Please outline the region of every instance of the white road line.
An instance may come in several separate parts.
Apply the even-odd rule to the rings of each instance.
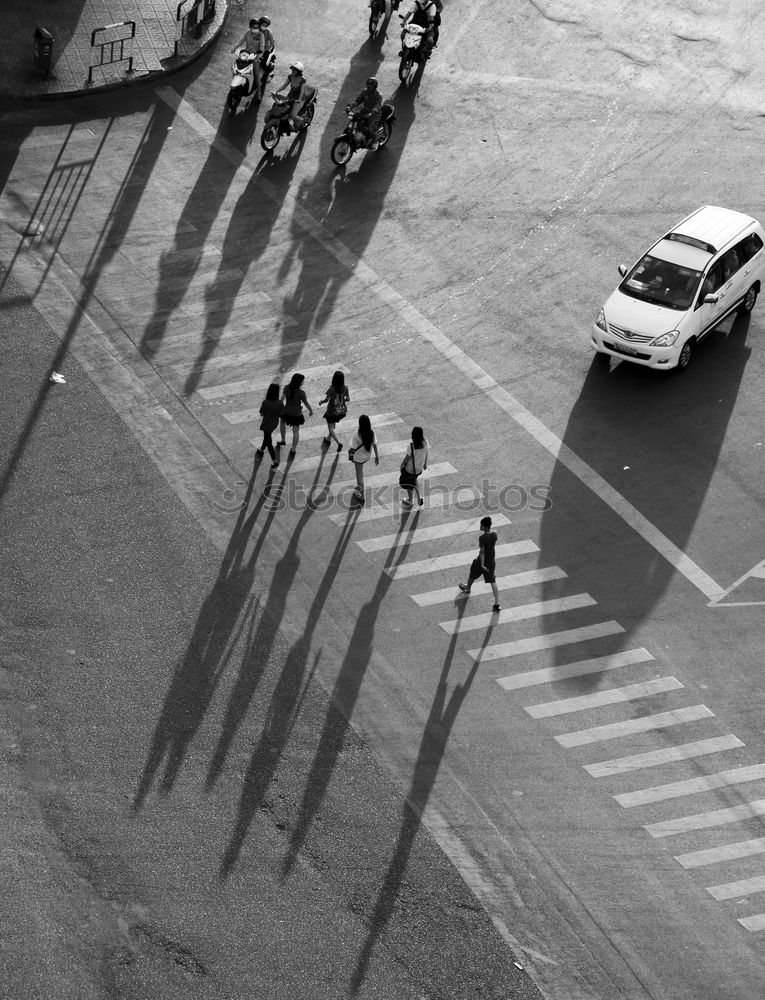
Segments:
[[[491,399],[513,420],[524,429],[564,467],[583,483],[706,597],[710,601],[718,600],[725,591],[616,490],[548,428],[389,284],[345,245],[329,233],[323,223],[317,219],[290,193],[279,193],[247,163],[242,161],[241,152],[227,140],[176,91],[170,87],[159,87],[156,92],[200,137],[225,158],[275,203],[291,208],[293,221],[316,240],[323,249],[351,272],[358,283],[393,308],[418,335],[441,353],[443,357]]]
[[[458,568],[463,569],[475,555],[475,548],[468,550],[430,558],[424,560],[405,563],[395,567],[386,568],[386,572],[395,580],[445,570]],[[537,552],[538,548],[533,542],[527,540],[519,542],[496,545],[495,552],[496,559]],[[457,590],[455,579],[455,591]]]
[[[743,918],[738,918],[738,922],[746,929],[752,932],[759,931],[765,929],[765,913]]]
[[[500,592],[515,588],[529,586],[554,580],[566,578],[567,574],[557,566],[516,573],[496,578],[496,586]],[[453,586],[438,590],[434,590],[410,596],[419,606],[424,607],[452,601],[460,595]]]
[[[246,423],[260,419],[259,408],[259,406],[226,412],[222,415],[232,424]],[[376,398],[376,394],[369,388],[355,389],[353,402],[364,402]],[[301,440],[310,435],[309,428],[301,428]],[[326,434],[326,428],[322,426],[314,430],[323,435]],[[268,383],[268,378],[264,378],[261,391],[264,391]],[[355,430],[355,422],[352,423]]]
[[[463,487],[455,491],[445,491],[431,487],[423,491],[424,505],[420,512],[425,513],[431,509],[438,509],[445,508],[450,511],[453,507],[460,512],[465,512],[468,503],[471,509],[477,508],[479,500],[483,499],[483,494],[471,487]],[[399,502],[395,504],[381,504],[364,508],[356,518],[356,524],[388,517],[398,525],[403,516],[411,514],[411,509],[404,510]],[[347,513],[330,515],[330,520],[341,526],[347,522]]]
[[[480,658],[481,662],[534,652],[574,643],[622,633],[626,630],[616,621],[612,620],[592,625],[489,646],[483,649],[468,650],[468,655],[475,660]]]
[[[496,679],[497,683],[506,690],[510,691],[576,677],[602,673],[622,667],[653,660],[653,657],[644,647],[614,654],[522,673]]]
[[[674,782],[631,792],[614,795],[614,799],[625,808],[629,808],[727,787],[765,778],[765,764],[759,764]]]
[[[217,355],[202,362],[192,361],[171,364],[169,367],[176,375],[181,376],[195,371],[201,368],[206,371],[211,371],[233,366],[240,366],[251,369],[255,367],[270,367],[274,360],[274,354],[273,350],[256,350],[239,353]],[[264,392],[268,385],[267,379],[262,378]],[[311,347],[319,347],[312,343]]]
[[[765,891],[765,876],[757,876],[709,887],[705,890],[716,900],[724,900],[736,897],[740,897],[754,893]]]
[[[211,321],[208,316],[203,320],[194,320],[184,314],[182,305],[176,310],[170,311],[167,315],[168,322],[176,325],[180,322],[184,324],[182,330],[165,330],[150,337],[145,338],[145,342],[156,349],[158,356],[169,349],[188,345],[189,349],[196,349],[200,343],[214,340],[221,345],[241,332],[228,316],[222,323]],[[246,330],[250,335],[259,332],[272,331],[274,323],[273,316],[264,319],[248,321]],[[274,351],[271,356],[275,358],[279,351],[301,351],[305,346],[305,339],[274,343]]]
[[[593,764],[584,765],[584,769],[593,777],[603,777],[658,766],[745,746],[733,733],[722,736],[691,742],[682,745],[672,746],[649,752],[608,760]]]
[[[704,705],[696,705],[638,718],[625,720],[554,737],[561,746],[569,748],[646,732],[653,731],[688,722],[713,717],[713,713]]]
[[[396,544],[411,544],[443,538],[454,537],[476,531],[477,517],[473,516],[467,519],[420,527],[404,534],[398,533],[375,537],[358,541],[357,545],[366,553],[385,550]],[[511,522],[505,515],[499,514],[493,517],[493,526],[509,526]]]
[[[694,868],[729,861],[737,860],[756,855],[765,853],[765,837],[727,844],[717,847],[695,851],[675,856],[675,860],[685,868]]]
[[[652,696],[659,693],[683,688],[682,683],[674,677],[669,676],[627,686],[559,700],[547,702],[525,707],[525,711],[533,718],[546,718],[568,713],[586,710]]]
[[[399,474],[399,468],[394,471],[370,475],[365,471],[365,486],[368,492],[374,492],[377,488],[391,486],[398,486]],[[421,475],[421,480],[435,479],[445,475],[456,474],[457,470],[448,462],[432,464]],[[356,483],[355,478],[334,483],[333,488],[335,492],[352,489],[356,487]],[[479,522],[481,518],[477,516],[475,523],[477,527],[477,532],[480,533]],[[351,467],[350,462],[345,461],[344,466]],[[375,468],[374,463],[371,463],[371,469]],[[367,471],[370,467],[370,463],[367,463]]]
[[[403,460],[407,445],[411,443],[410,439],[385,442],[378,441],[378,452],[380,456],[400,455]],[[312,470],[327,461],[323,452],[307,458],[296,461],[291,466],[291,472],[296,472]],[[336,453],[334,444],[329,454],[330,458]],[[287,429],[287,438],[288,444],[290,439],[289,429]],[[398,471],[395,478],[398,480]]]
[[[322,438],[327,436],[327,423],[321,416],[321,426],[301,427],[300,436],[300,441]],[[372,425],[375,430],[381,427],[400,424],[404,421],[394,413],[369,415]],[[347,439],[344,446],[348,444],[353,433],[357,427],[357,420],[352,418],[344,420],[336,425],[336,434],[343,440]],[[336,451],[336,445],[332,441],[328,447],[330,455]]]
[[[743,821],[765,815],[765,800],[756,800],[731,807],[677,818],[670,820],[647,825],[643,828],[654,838],[659,838],[726,825]]]
[[[207,401],[222,398],[227,396],[251,392],[262,393],[264,388],[264,380],[262,375],[257,378],[225,383],[199,389],[196,394]],[[311,368],[300,369],[307,382],[331,377],[335,370],[342,370],[346,375],[349,371],[341,365],[324,365]],[[295,370],[295,366],[293,365],[289,368],[282,369],[283,372]]]
[[[439,623],[440,627],[449,635],[487,628],[491,625],[501,625],[551,614],[560,613],[596,604],[595,600],[588,594],[583,593],[566,597],[552,599],[501,610],[500,612],[490,612]]]

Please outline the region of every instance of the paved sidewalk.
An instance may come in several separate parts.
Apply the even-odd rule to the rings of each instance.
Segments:
[[[216,0],[213,13],[200,25],[199,38],[194,29],[179,39],[178,0],[128,0],[121,6],[98,0],[26,0],[22,3],[5,0],[0,6],[0,96],[15,98],[60,97],[80,92],[91,92],[125,85],[176,70],[194,59],[212,43],[223,25],[231,0]],[[94,67],[88,84],[89,68],[99,62],[99,48],[91,45],[92,31],[124,20],[135,21],[135,36],[132,43],[133,69],[129,74],[127,61]],[[46,76],[37,65],[34,54],[34,32],[39,27],[54,36],[51,70]],[[130,34],[130,26],[98,33],[97,40],[107,42]],[[195,5],[188,0],[183,7],[184,14]]]

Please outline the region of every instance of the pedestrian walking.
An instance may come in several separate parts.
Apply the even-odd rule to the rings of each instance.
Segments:
[[[412,507],[414,503],[414,494],[420,507],[424,504],[418,485],[418,478],[427,467],[429,445],[424,436],[423,427],[415,426],[412,430],[412,440],[402,461],[400,469],[399,484],[407,493],[401,502],[403,507]]]
[[[379,464],[379,456],[375,432],[373,431],[368,415],[363,414],[359,417],[358,428],[352,438],[349,450],[349,459],[354,462],[357,485],[355,491],[361,503],[364,503],[364,465],[374,453],[375,466]]]
[[[289,456],[294,458],[298,444],[300,428],[305,421],[302,410],[304,405],[310,415],[313,416],[313,411],[302,387],[304,380],[304,375],[296,372],[282,391],[282,398],[284,402],[284,409],[280,419],[280,430],[281,440],[277,443],[277,447],[286,446],[286,426],[290,426],[292,430],[292,441]]]
[[[485,582],[491,585],[494,598],[494,604],[492,610],[496,612],[500,611],[499,598],[495,575],[495,548],[497,540],[497,533],[491,530],[493,520],[487,516],[480,521],[481,533],[479,540],[479,551],[478,555],[471,564],[467,584],[459,583],[459,589],[466,595],[470,594],[473,582],[482,576]]]
[[[338,370],[334,372],[331,383],[326,392],[324,397],[318,405],[328,404],[323,418],[327,421],[328,435],[322,439],[323,446],[328,446],[333,439],[337,445],[337,452],[341,451],[344,446],[334,431],[337,425],[347,414],[347,405],[350,401],[349,391],[345,383],[344,373]]]
[[[272,434],[277,428],[284,406],[283,402],[279,399],[280,388],[278,383],[271,383],[261,404],[259,412],[262,417],[260,428],[263,433],[263,441],[260,447],[255,451],[261,458],[267,448],[272,461],[271,469],[279,466],[279,459],[272,442]]]

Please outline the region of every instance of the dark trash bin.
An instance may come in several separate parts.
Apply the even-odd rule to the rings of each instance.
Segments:
[[[51,67],[53,46],[55,40],[52,34],[44,28],[36,27],[34,33],[34,58],[37,69],[44,75],[48,75]]]

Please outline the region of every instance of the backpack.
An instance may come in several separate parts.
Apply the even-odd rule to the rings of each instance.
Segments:
[[[331,414],[337,417],[344,417],[347,413],[347,406],[344,393],[345,392],[339,393],[335,390],[333,390],[329,408]]]

